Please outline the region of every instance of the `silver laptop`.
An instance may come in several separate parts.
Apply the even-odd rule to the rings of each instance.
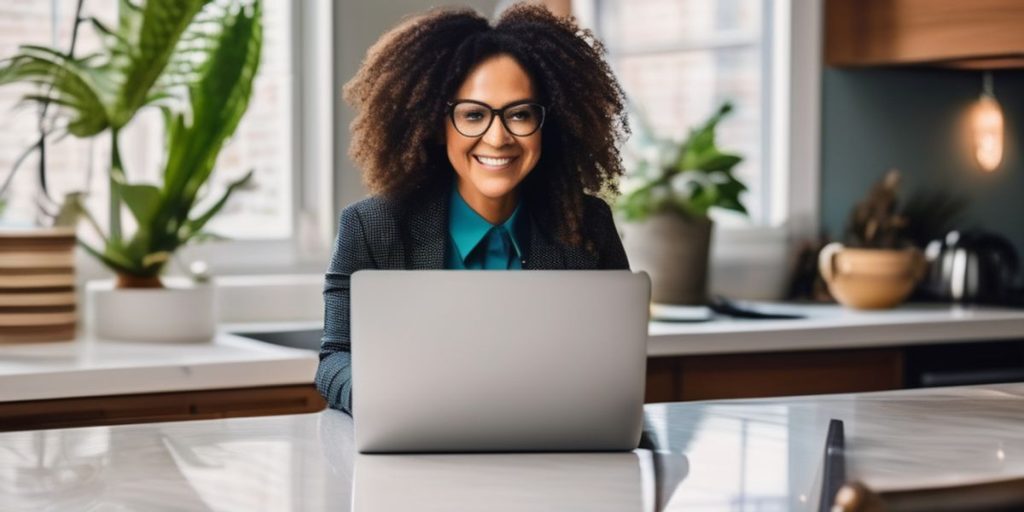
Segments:
[[[591,451],[633,450],[639,443],[642,425],[650,283],[646,274],[621,271],[359,271],[352,275],[351,319],[354,427],[358,452]]]

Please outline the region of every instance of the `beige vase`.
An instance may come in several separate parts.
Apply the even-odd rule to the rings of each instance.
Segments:
[[[660,213],[640,222],[625,222],[621,224],[623,244],[633,271],[646,271],[652,280],[652,302],[662,304],[691,305],[703,305],[707,303],[708,264],[710,244],[713,222],[706,218],[689,219],[673,213]]]
[[[905,301],[925,272],[926,262],[921,252],[917,248],[897,249],[874,249],[848,248],[839,243],[831,243],[823,248],[819,254],[819,270],[834,298],[845,306],[858,309],[884,309],[893,307]]]

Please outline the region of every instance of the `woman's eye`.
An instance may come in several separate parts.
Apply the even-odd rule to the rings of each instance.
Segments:
[[[479,121],[484,119],[484,114],[481,112],[472,111],[470,112],[466,112],[461,115],[461,118],[467,121]]]
[[[528,121],[532,119],[533,115],[529,110],[524,110],[520,111],[511,112],[508,116],[508,118],[513,121]]]

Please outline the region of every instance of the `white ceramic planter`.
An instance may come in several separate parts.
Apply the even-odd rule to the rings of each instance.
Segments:
[[[167,342],[190,343],[212,341],[216,331],[216,290],[213,283],[195,284],[188,280],[164,279],[165,288],[155,289],[115,289],[113,281],[90,281],[87,285],[87,324],[98,339],[140,342]]]

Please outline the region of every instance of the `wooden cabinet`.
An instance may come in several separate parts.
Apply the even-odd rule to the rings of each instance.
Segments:
[[[236,417],[308,413],[322,410],[326,403],[312,384],[297,385],[125,395],[71,398],[0,403],[0,431],[28,430],[50,428],[59,428]]]
[[[826,0],[825,41],[826,63],[831,66],[872,66],[922,64],[971,69],[1023,68],[1024,62],[1024,0]]]
[[[700,356],[680,356],[648,359],[648,368],[645,402],[656,402],[803,395],[890,390],[902,388],[904,384],[903,367],[903,350],[898,348],[878,349],[759,353]]]

